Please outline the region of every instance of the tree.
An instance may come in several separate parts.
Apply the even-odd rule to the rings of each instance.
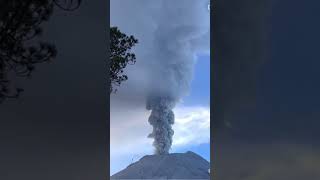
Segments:
[[[73,10],[79,7],[81,0],[73,1],[74,0],[69,0],[61,2],[63,0],[28,0],[24,1],[20,0],[0,0],[0,103],[9,98],[17,98],[23,89],[21,88],[14,88],[10,87],[11,82],[9,74],[12,73],[17,77],[30,77],[35,68],[35,64],[46,62],[51,60],[56,56],[57,52],[55,46],[46,42],[37,42],[35,38],[41,35],[42,29],[40,26],[42,22],[47,21],[52,14],[55,5],[65,10]]]
[[[137,43],[138,43],[138,40],[133,36],[128,36],[120,31],[117,27],[111,27],[110,30],[110,63],[110,93],[115,92],[117,91],[116,86],[120,86],[120,84],[128,79],[128,75],[124,74],[124,68],[129,64],[131,65],[136,63],[136,58],[135,54],[131,52],[132,47]]]

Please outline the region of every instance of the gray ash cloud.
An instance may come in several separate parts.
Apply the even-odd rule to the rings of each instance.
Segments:
[[[154,138],[155,154],[164,154],[169,152],[172,142],[174,117],[173,108],[184,96],[188,95],[193,75],[193,71],[196,60],[196,54],[202,52],[209,53],[209,47],[210,38],[209,29],[209,12],[207,8],[208,0],[186,0],[182,3],[178,1],[165,0],[153,1],[139,0],[135,1],[127,0],[120,1],[111,1],[111,8],[111,24],[118,27],[125,33],[132,34],[139,40],[139,44],[134,48],[137,58],[137,63],[133,66],[126,69],[129,78],[127,82],[122,85],[117,96],[117,100],[126,100],[133,107],[140,105],[142,101],[147,102],[147,109],[151,111],[151,115],[148,120],[153,127],[153,131],[149,137]],[[116,9],[126,12],[126,16],[122,18],[122,14],[117,15]],[[137,97],[133,100],[132,101],[132,97]]]

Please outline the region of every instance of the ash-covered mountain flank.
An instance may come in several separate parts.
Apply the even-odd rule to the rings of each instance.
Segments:
[[[157,155],[147,155],[143,157],[138,161],[130,165],[123,170],[110,177],[114,180],[133,179],[199,179],[210,179],[210,175],[209,172],[210,166],[209,162],[204,159],[200,156],[190,151],[184,153],[176,153]]]

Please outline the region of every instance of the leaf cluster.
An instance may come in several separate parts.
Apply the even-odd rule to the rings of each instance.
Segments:
[[[117,27],[111,27],[110,30],[110,79],[111,83],[110,88],[110,93],[112,92],[116,92],[116,86],[120,86],[122,82],[127,80],[128,78],[126,74],[124,74],[124,69],[128,64],[130,65],[135,64],[136,60],[136,58],[135,54],[131,52],[132,47],[137,43],[138,43],[138,40],[133,36],[128,36],[120,31]]]
[[[12,84],[9,74],[13,72],[14,76],[19,77],[30,77],[35,68],[36,64],[50,61],[56,57],[57,51],[54,45],[46,42],[38,42],[37,39],[42,33],[42,29],[40,26],[43,22],[48,21],[53,12],[54,5],[65,10],[73,10],[79,7],[81,0],[5,0],[0,0],[0,103],[7,98],[17,98],[23,89],[19,88],[10,88],[10,84]]]

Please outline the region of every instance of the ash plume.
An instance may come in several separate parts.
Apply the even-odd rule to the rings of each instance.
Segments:
[[[113,26],[117,26],[125,33],[134,35],[140,42],[134,49],[137,59],[136,65],[124,69],[130,79],[121,86],[118,92],[110,101],[125,101],[127,106],[131,106],[135,108],[140,107],[142,103],[146,103],[146,109],[151,111],[149,122],[154,128],[149,137],[154,139],[155,154],[168,154],[172,143],[174,116],[173,109],[180,100],[189,93],[189,89],[193,75],[193,71],[197,53],[209,53],[210,41],[210,27],[208,6],[209,0],[186,0],[182,1],[162,0],[153,1],[147,0],[113,0],[111,3],[111,12],[112,16],[111,23]],[[127,16],[122,16],[124,11]]]
[[[174,133],[172,126],[174,123],[174,114],[172,110],[176,102],[172,99],[167,97],[149,97],[147,103],[146,107],[148,110],[152,110],[151,114],[148,120],[151,125],[153,126],[153,130],[151,134],[147,137],[154,138],[155,153],[156,154],[168,154],[170,148],[172,144],[172,137]]]
[[[187,1],[192,4],[186,5],[172,3],[172,1],[164,0],[161,7],[167,11],[161,15],[161,21],[155,18],[155,22],[158,22],[157,28],[154,32],[154,46],[157,50],[153,52],[156,59],[155,64],[160,68],[155,72],[157,75],[157,79],[150,84],[152,88],[148,95],[147,100],[146,108],[152,112],[148,120],[153,127],[153,132],[147,137],[154,138],[153,146],[155,147],[155,154],[168,154],[172,143],[172,138],[174,134],[172,127],[174,123],[174,114],[173,109],[178,101],[184,96],[188,94],[190,84],[192,79],[195,60],[195,55],[196,51],[199,51],[199,47],[195,46],[196,42],[201,41],[207,30],[197,19],[198,16],[204,12],[209,15],[205,1],[197,2]],[[183,13],[185,16],[178,15],[177,13]],[[164,19],[171,19],[171,21],[164,21]]]

